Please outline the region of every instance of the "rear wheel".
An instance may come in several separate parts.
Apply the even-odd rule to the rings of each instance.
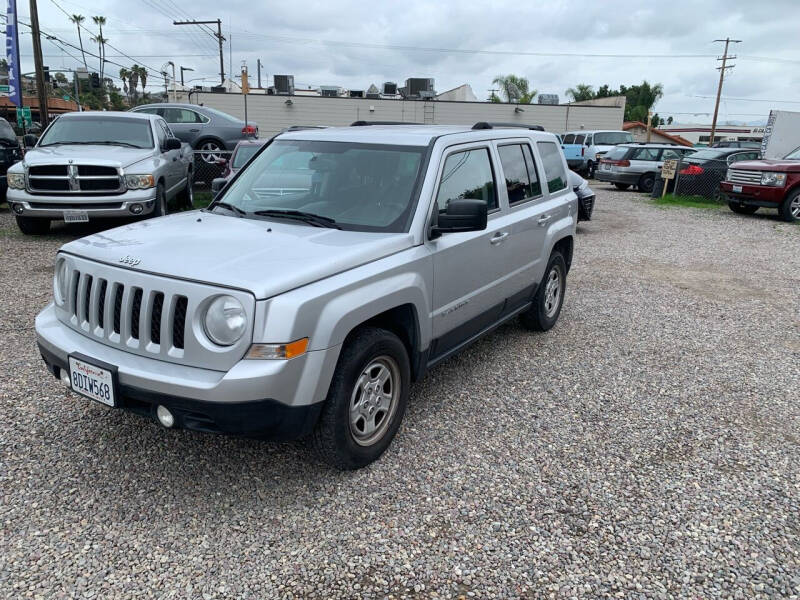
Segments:
[[[617,189],[622,190],[626,190],[629,188],[631,184],[621,183],[616,182],[613,184]]]
[[[738,214],[751,215],[758,211],[759,206],[746,205],[733,201],[728,202],[729,209]]]
[[[637,186],[640,191],[646,193],[651,193],[655,184],[655,178],[654,174],[650,173],[646,173],[641,176],[638,182]]]
[[[359,469],[378,459],[390,444],[398,429],[406,407],[410,383],[410,362],[405,346],[395,334],[379,328],[364,327],[351,336],[344,348],[338,362],[320,418],[312,435],[312,444],[318,456],[333,467],[344,470]]]
[[[206,139],[201,141],[196,147],[196,149],[199,153],[201,160],[207,164],[216,164],[219,159],[222,158],[222,153],[224,149],[223,145],[219,142],[215,140],[210,140]]]
[[[553,251],[546,268],[544,277],[537,290],[532,306],[520,316],[522,324],[529,329],[537,331],[546,331],[553,327],[557,321],[562,307],[566,286],[566,263],[560,251]]]
[[[782,220],[789,222],[800,220],[800,188],[799,188],[788,195],[780,206],[778,212]]]
[[[23,234],[28,235],[43,235],[49,232],[51,220],[46,218],[39,218],[16,216],[16,220],[18,227]]]

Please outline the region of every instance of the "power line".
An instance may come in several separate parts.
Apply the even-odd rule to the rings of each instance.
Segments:
[[[800,101],[777,100],[769,99],[738,98],[736,97],[722,97],[721,99],[725,101],[737,101],[758,102],[777,103],[796,104],[800,104]],[[699,98],[703,98],[707,99],[714,98],[714,96],[702,95],[692,95],[691,97]]]

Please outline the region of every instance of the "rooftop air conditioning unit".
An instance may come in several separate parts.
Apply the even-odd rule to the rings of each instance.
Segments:
[[[225,93],[227,89],[223,86],[212,86],[211,88],[211,92],[218,93]]]
[[[406,80],[406,87],[408,90],[408,95],[411,97],[420,97],[420,92],[433,92],[435,96],[434,85],[434,79],[430,78],[410,78]]]
[[[274,85],[277,95],[294,95],[295,89],[293,75],[274,75]]]
[[[385,82],[383,85],[383,95],[390,95],[395,96],[398,92],[398,88],[397,83],[393,82]]]
[[[364,96],[364,91],[362,90],[350,90],[349,93],[349,97],[354,98],[363,98]]]
[[[559,96],[556,94],[539,94],[537,97],[538,104],[555,105],[559,105]]]

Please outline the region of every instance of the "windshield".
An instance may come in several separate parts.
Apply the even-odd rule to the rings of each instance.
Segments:
[[[231,167],[235,169],[243,167],[246,163],[257,151],[261,149],[262,145],[250,144],[239,146],[235,152],[232,161]]]
[[[599,132],[594,134],[594,145],[615,145],[633,142],[633,137],[631,133],[619,131],[620,132]]]
[[[729,150],[723,149],[703,149],[691,154],[689,158],[693,160],[718,160],[723,158],[730,154]]]
[[[800,147],[798,147],[784,157],[787,160],[800,160]]]
[[[619,160],[623,159],[625,155],[626,155],[630,148],[628,147],[618,147],[609,151],[604,157],[606,159],[615,160]]]
[[[153,148],[154,144],[149,121],[139,118],[96,116],[92,115],[92,118],[60,118],[51,124],[39,142],[39,147],[60,144],[89,144],[93,143],[114,145],[129,146],[145,149]]]
[[[14,131],[8,122],[4,119],[0,118],[0,140],[7,142],[17,143],[16,135]]]
[[[341,142],[280,140],[271,144],[244,170],[220,199],[222,203],[237,210],[230,210],[223,206],[214,207],[215,211],[240,213],[249,218],[262,218],[255,211],[280,210],[299,211],[333,220],[342,229],[360,231],[401,232],[409,228],[415,205],[414,189],[421,167],[425,147],[395,146]],[[280,219],[270,214],[269,219]]]

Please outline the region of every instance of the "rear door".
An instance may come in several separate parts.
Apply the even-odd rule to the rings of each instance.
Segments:
[[[200,114],[193,110],[187,108],[177,107],[166,107],[164,110],[164,117],[175,136],[184,142],[191,144],[200,137],[204,124],[204,118]]]
[[[433,255],[434,274],[433,299],[433,333],[432,358],[444,356],[497,321],[501,316],[508,285],[508,262],[510,255],[511,219],[500,203],[492,147],[489,142],[456,146],[447,149],[440,163],[437,188],[433,209],[434,217],[445,210],[449,201],[458,198],[473,198],[486,200],[489,211],[487,228],[482,231],[445,234],[427,243]]]

